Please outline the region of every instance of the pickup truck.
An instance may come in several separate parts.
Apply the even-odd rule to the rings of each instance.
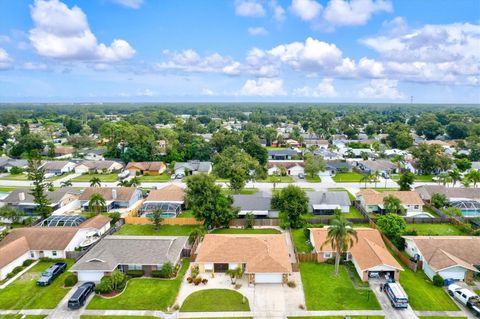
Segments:
[[[461,286],[454,284],[450,284],[447,289],[449,294],[455,299],[463,305],[470,309],[472,313],[478,317],[480,317],[480,297],[473,292],[468,289],[460,287]]]
[[[46,270],[45,270],[37,281],[37,285],[42,286],[46,286],[52,283],[55,278],[57,277],[66,270],[67,266],[68,265],[64,262],[57,262]]]

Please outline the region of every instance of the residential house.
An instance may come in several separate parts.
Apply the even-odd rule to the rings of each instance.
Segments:
[[[3,205],[5,205],[19,210],[23,212],[24,216],[28,217],[31,216],[36,216],[35,208],[38,206],[35,202],[30,189],[22,188],[17,188],[8,194],[2,201]],[[70,187],[66,187],[62,188],[59,188],[53,191],[46,191],[46,195],[50,203],[49,205],[52,209],[52,212],[69,205],[73,202],[78,200],[79,196],[79,192],[75,189]]]
[[[251,214],[257,218],[278,218],[279,214],[279,211],[271,207],[271,195],[266,193],[261,192],[251,195],[233,195],[233,202],[232,206],[239,209],[238,217],[243,217],[247,214]]]
[[[26,160],[18,159],[14,159],[7,156],[1,156],[0,159],[0,171],[5,172],[10,172],[11,168],[16,167],[18,168],[25,169],[28,167],[28,161]]]
[[[143,271],[144,276],[151,276],[152,272],[161,269],[165,263],[170,263],[175,266],[181,261],[182,253],[187,245],[188,237],[184,236],[179,237],[161,236],[107,236],[91,249],[81,258],[75,263],[69,271],[77,274],[79,282],[84,282],[88,281],[99,282],[103,276],[109,275],[117,269],[125,273],[129,270],[139,270]]]
[[[73,162],[69,161],[46,161],[42,164],[41,168],[44,169],[46,177],[56,176],[73,172],[77,164]]]
[[[415,190],[424,201],[430,202],[433,194],[437,193],[445,195],[450,202],[462,200],[467,200],[480,201],[480,188],[468,188],[448,187],[441,185],[423,185],[421,186],[415,187]]]
[[[114,210],[127,209],[132,206],[138,201],[142,198],[142,194],[141,190],[133,187],[88,187],[81,193],[79,197],[80,205],[85,212],[89,209],[89,205],[90,199],[93,194],[99,194],[103,197],[106,202],[106,211],[108,212]]]
[[[271,160],[292,160],[294,156],[298,156],[298,152],[294,150],[290,149],[279,149],[277,150],[269,150],[268,153],[268,159]]]
[[[391,175],[392,173],[396,173],[398,168],[397,164],[394,163],[388,160],[385,160],[379,159],[377,160],[371,160],[361,161],[357,162],[357,168],[362,172],[368,174],[370,174],[374,172],[377,172],[383,175]]]
[[[291,261],[289,255],[293,254],[288,248],[285,234],[265,235],[239,235],[207,234],[197,249],[197,256],[194,264],[199,266],[200,272],[213,273],[224,273],[229,269],[235,269],[240,267],[247,276],[250,284],[261,283],[284,283],[288,282],[288,276],[292,271]]]
[[[480,237],[460,236],[403,236],[406,246],[405,250],[418,264],[428,277],[432,280],[434,275],[438,274],[445,279],[451,279],[472,282],[474,273],[479,273],[480,259]]]
[[[373,150],[368,148],[353,148],[348,147],[344,148],[339,148],[339,153],[341,154],[345,157],[356,158],[361,158],[365,155],[369,158],[373,158],[375,154]]]
[[[300,174],[304,174],[304,164],[303,160],[289,160],[285,161],[273,160],[269,160],[267,165],[268,169],[267,171],[268,175],[281,174],[284,170],[286,174],[290,176],[297,176]]]
[[[417,192],[413,191],[392,191],[378,192],[372,189],[366,189],[357,193],[356,199],[363,209],[368,212],[380,213],[384,213],[384,198],[391,195],[399,199],[402,205],[406,212],[407,216],[421,212],[423,212],[423,201],[420,197]]]
[[[324,150],[328,149],[329,145],[329,141],[324,139],[312,138],[304,138],[304,143],[305,147],[316,146],[318,147],[318,149]]]
[[[313,153],[315,156],[319,156],[328,161],[334,160],[338,160],[342,158],[343,157],[339,154],[335,152],[330,151],[326,149],[318,149],[313,152]]]
[[[140,210],[140,215],[150,216],[153,211],[158,210],[162,212],[162,217],[165,218],[177,217],[181,212],[184,207],[184,189],[176,185],[171,184],[167,186],[160,189],[152,190],[150,192],[144,201]]]
[[[11,231],[0,243],[0,280],[5,279],[7,275],[16,267],[21,266],[25,260],[30,259],[36,260],[44,257],[53,258],[67,258],[67,253],[75,251],[92,233],[106,227],[105,225],[110,223],[110,218],[102,216],[97,216],[77,227],[32,227],[18,228]]]
[[[70,158],[73,156],[74,148],[70,146],[55,146],[54,151],[54,157],[56,158],[63,159]]]
[[[326,167],[325,171],[320,173],[320,176],[332,176],[337,174],[338,173],[347,172],[351,172],[352,170],[352,164],[348,162],[344,161],[328,161],[325,167]]]
[[[129,162],[126,167],[126,170],[130,171],[130,174],[134,176],[137,175],[160,175],[166,170],[166,166],[164,162],[158,161],[153,161],[151,162]]]
[[[80,156],[81,154],[85,160],[90,161],[104,161],[105,159],[104,155],[107,151],[107,149],[85,149],[80,152]]]
[[[350,209],[351,203],[347,192],[343,191],[335,192],[320,191],[316,192],[306,192],[309,199],[309,205],[308,210],[315,215],[333,215],[336,209],[340,210],[343,213],[348,213]]]
[[[392,279],[399,280],[400,272],[404,269],[389,252],[385,244],[379,231],[372,228],[355,228],[357,235],[358,241],[354,239],[353,246],[348,249],[346,256],[346,260],[352,262],[361,280],[367,282],[370,278],[379,276]],[[317,253],[317,261],[322,262],[335,257],[335,249],[329,244],[323,244],[327,241],[328,231],[328,227],[323,228],[310,228],[310,242],[314,248],[314,252]]]
[[[75,167],[75,174],[98,173],[107,173],[120,172],[124,168],[123,164],[115,161],[107,160],[99,161],[101,160],[84,160]]]
[[[174,173],[176,174],[191,175],[199,173],[205,173],[209,174],[212,170],[212,162],[202,161],[191,160],[193,161],[183,162],[176,162],[174,166]]]

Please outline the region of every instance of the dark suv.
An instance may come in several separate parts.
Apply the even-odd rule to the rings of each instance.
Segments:
[[[72,309],[73,310],[78,309],[84,305],[88,297],[93,291],[96,285],[92,282],[85,282],[80,286],[70,298],[68,302],[68,308]]]
[[[37,280],[37,285],[42,286],[46,286],[52,283],[54,279],[66,270],[67,266],[68,265],[64,262],[57,262],[42,273],[41,277]]]

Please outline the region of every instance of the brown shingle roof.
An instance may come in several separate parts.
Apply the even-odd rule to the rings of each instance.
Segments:
[[[293,161],[290,160],[286,161],[269,161],[267,165],[268,165],[268,168],[277,167],[284,167],[287,169],[297,166],[305,167],[304,166],[304,162],[302,161]]]
[[[21,237],[15,239],[0,247],[0,268],[1,268],[7,265],[24,254],[29,251],[28,243],[25,237]]]
[[[267,272],[279,272],[286,273],[292,271],[286,240],[284,234],[272,235],[225,235],[207,234],[198,249],[197,262],[218,263],[242,263],[246,264],[246,273]]]
[[[391,195],[399,199],[400,199],[401,203],[405,205],[423,205],[423,202],[417,192],[413,191],[391,191],[381,192],[381,193],[371,189],[366,189],[368,190],[363,190],[358,193],[357,192],[357,196],[362,196],[364,200],[366,205],[383,205],[383,199],[388,196]]]
[[[386,247],[378,230],[370,228],[356,228],[358,240],[349,250],[356,263],[357,263],[361,270],[366,270],[378,266],[384,265],[403,270],[401,266],[389,252]],[[328,244],[321,248],[322,244],[327,240],[328,228],[313,228],[311,231],[313,236],[315,252],[330,252],[334,251],[330,245]]]
[[[154,202],[183,202],[184,200],[184,190],[180,187],[176,185],[170,185],[163,188],[151,191],[148,196],[145,200],[145,202],[151,201]]]
[[[80,228],[91,228],[100,229],[112,220],[110,217],[103,215],[100,214],[98,215],[88,219],[80,225]]]
[[[437,271],[454,266],[459,265],[465,268],[477,271],[472,265],[480,265],[480,237],[456,236],[404,236],[405,239],[412,240],[418,248],[425,259],[425,260],[433,270]]]
[[[131,187],[87,187],[82,193],[79,198],[79,200],[86,201],[90,200],[91,195],[97,193],[101,195],[107,201],[113,200],[112,190],[116,190],[116,199],[114,200],[121,201],[129,201],[132,197],[136,189],[137,188]]]
[[[155,162],[129,162],[127,165],[126,169],[133,169],[137,168],[143,171],[159,171],[167,167],[165,165],[163,162],[157,161]]]
[[[6,245],[15,241],[20,238],[25,238],[28,244],[29,250],[64,250],[72,240],[79,228],[73,227],[28,227],[24,228],[15,229],[6,236],[0,243],[0,248],[2,248]]]

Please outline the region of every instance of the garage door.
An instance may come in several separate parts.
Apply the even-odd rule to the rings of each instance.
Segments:
[[[255,283],[282,283],[282,274],[280,273],[256,273],[255,276]]]
[[[79,272],[78,275],[78,281],[83,282],[91,281],[95,282],[99,282],[104,275],[104,273],[102,272]]]

